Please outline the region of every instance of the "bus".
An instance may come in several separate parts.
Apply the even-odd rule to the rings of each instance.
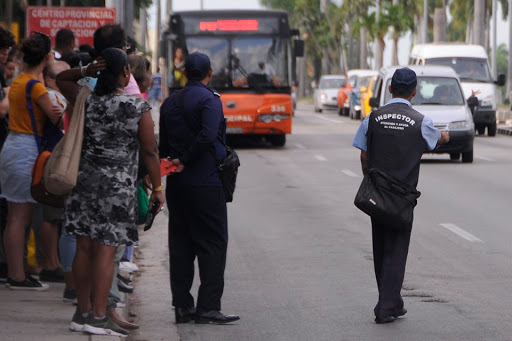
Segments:
[[[162,48],[167,64],[169,93],[180,89],[187,83],[183,72],[184,60],[189,53],[200,52],[210,56],[213,72],[213,76],[209,86],[220,94],[227,123],[228,136],[244,135],[267,139],[273,146],[285,146],[286,134],[291,134],[293,111],[291,89],[292,81],[296,79],[295,68],[295,58],[303,56],[304,44],[302,40],[292,38],[299,35],[298,30],[290,28],[287,11],[271,10],[210,10],[208,11],[190,11],[174,12],[170,17],[168,29],[163,35]]]

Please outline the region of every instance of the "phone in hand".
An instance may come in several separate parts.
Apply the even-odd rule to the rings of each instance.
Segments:
[[[144,227],[144,231],[145,231],[149,230],[152,226],[155,216],[157,215],[160,204],[158,201],[153,204],[153,205],[146,215],[145,223]]]
[[[160,160],[160,167],[161,177],[163,177],[169,174],[174,170],[178,167],[177,166],[173,164],[169,158],[163,158],[161,159]]]

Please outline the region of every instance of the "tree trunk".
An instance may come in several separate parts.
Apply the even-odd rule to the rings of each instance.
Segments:
[[[446,40],[446,13],[444,8],[435,8],[434,15],[434,37],[433,41],[434,43],[445,42]]]
[[[368,68],[367,57],[367,45],[366,28],[362,26],[360,28],[360,58],[359,67],[363,69],[367,69]]]
[[[380,70],[382,68],[383,64],[383,54],[385,47],[385,42],[383,38],[378,38],[377,41],[376,48],[375,67],[376,70]]]
[[[393,45],[391,63],[393,65],[399,65],[398,56],[398,38],[394,38],[393,41]]]
[[[509,34],[509,46],[508,63],[507,88],[507,92],[506,96],[508,97],[510,102],[512,103],[512,57],[510,56],[510,52],[512,49],[512,34]],[[509,26],[509,32],[512,32],[512,4],[509,4],[508,10]]]
[[[478,45],[485,46],[485,0],[474,0],[474,11],[473,34],[473,43]]]

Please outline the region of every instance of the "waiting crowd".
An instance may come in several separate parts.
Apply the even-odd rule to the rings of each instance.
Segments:
[[[11,32],[0,27],[0,258],[0,280],[11,290],[43,291],[49,288],[48,282],[66,282],[62,300],[77,304],[75,314],[70,313],[70,330],[96,334],[127,336],[130,329],[138,329],[137,325],[124,319],[115,309],[123,306],[120,291],[131,292],[130,279],[120,274],[119,269],[136,270],[136,265],[130,262],[138,237],[137,223],[143,223],[145,216],[137,217],[141,208],[136,191],[142,192],[151,207],[161,210],[165,202],[160,172],[160,157],[172,156],[159,154],[149,102],[161,104],[161,78],[159,72],[152,74],[149,59],[137,53],[134,39],[127,37],[121,25],[110,24],[101,27],[94,33],[94,47],[86,45],[75,47],[75,36],[71,30],[63,29],[56,34],[54,47],[50,36],[34,31],[17,46]],[[85,120],[80,163],[76,186],[65,200],[63,208],[38,203],[31,195],[32,168],[41,150],[52,149],[50,129],[55,128],[65,133],[73,117],[79,110],[84,114]],[[174,302],[177,323],[195,319],[197,323],[229,323],[239,318],[220,313],[227,235],[226,206],[222,195],[222,204],[215,204],[223,214],[221,224],[226,234],[222,248],[214,250],[224,264],[215,267],[215,299],[211,306],[204,302],[202,314],[196,313],[193,300],[182,307]],[[180,174],[199,155],[197,151],[181,163],[176,157],[172,160]],[[209,61],[202,64],[196,82],[211,76]],[[179,269],[171,273],[171,283],[180,277]],[[225,136],[225,126],[220,125],[220,116],[216,116],[215,124],[224,129],[220,134]],[[181,191],[185,188],[177,174],[175,178]],[[201,262],[209,245],[203,245]],[[216,142],[217,133],[206,142]],[[194,217],[194,211],[188,207],[188,213]],[[219,180],[212,187],[221,188]],[[211,158],[210,153],[206,151],[202,155]],[[195,217],[197,224],[201,223],[201,217]],[[215,221],[207,228],[215,228]],[[205,293],[200,299],[206,302]]]

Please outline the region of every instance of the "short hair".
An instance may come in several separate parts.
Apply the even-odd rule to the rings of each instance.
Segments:
[[[107,24],[100,27],[95,31],[93,39],[94,43],[94,52],[95,56],[99,56],[106,48],[116,48],[121,49],[126,46],[126,35],[124,29],[118,24]]]
[[[408,98],[413,92],[416,88],[412,88],[398,87],[391,87],[391,91],[393,95],[399,97],[404,98]]]
[[[58,31],[56,35],[55,42],[55,48],[58,49],[67,48],[72,46],[75,42],[75,36],[73,32],[69,29],[63,28]]]
[[[136,43],[135,39],[130,36],[127,36],[127,44],[131,45],[130,46],[127,50],[126,52],[127,54],[131,54],[135,52],[136,50]]]
[[[33,34],[23,40],[21,50],[23,54],[23,61],[31,66],[38,66],[51,51],[51,41],[50,37],[44,34],[38,32],[34,32]]]
[[[0,26],[0,49],[7,49],[15,45],[16,44],[14,36],[11,32],[7,30]]]
[[[93,49],[94,48],[90,45],[86,43],[84,44],[79,45],[79,51],[81,52],[90,53]]]

